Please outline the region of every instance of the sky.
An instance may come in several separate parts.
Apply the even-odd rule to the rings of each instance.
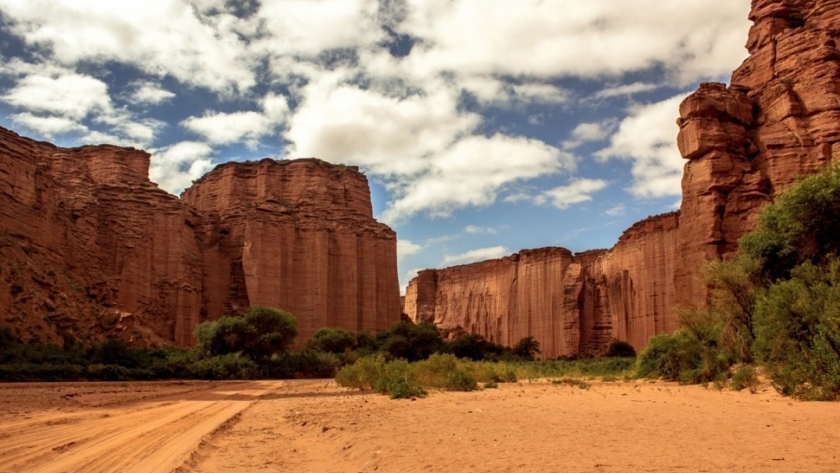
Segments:
[[[66,146],[106,143],[140,148],[152,153],[150,179],[175,196],[219,163],[230,161],[311,157],[360,167],[370,182],[375,217],[397,231],[401,287],[421,268],[439,268],[505,256],[527,248],[561,246],[576,252],[613,246],[622,232],[638,220],[679,208],[683,162],[675,146],[679,102],[702,81],[726,82],[745,56],[750,0],[221,0],[145,0],[137,3],[106,0],[0,0],[0,125],[30,137]]]

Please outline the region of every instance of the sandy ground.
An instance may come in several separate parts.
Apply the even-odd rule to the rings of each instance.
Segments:
[[[780,397],[768,388],[754,394],[644,381],[593,383],[588,389],[548,383],[516,383],[471,393],[433,393],[425,399],[392,401],[385,396],[339,388],[331,381],[303,381],[221,382],[0,384],[0,472],[253,472],[514,472],[741,471],[840,472],[840,403],[802,403]]]

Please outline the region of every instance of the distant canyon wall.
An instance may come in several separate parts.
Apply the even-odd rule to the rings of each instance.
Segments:
[[[355,167],[337,166],[314,159],[223,164],[197,182],[180,199],[167,193],[148,180],[150,156],[143,151],[104,145],[67,149],[31,140],[0,127],[0,279],[9,289],[0,291],[1,324],[13,327],[22,339],[60,342],[66,339],[86,340],[118,336],[139,344],[190,346],[198,323],[239,312],[252,305],[267,305],[287,310],[297,316],[301,341],[323,326],[382,331],[400,318],[395,232],[373,219],[367,180]]]
[[[541,344],[546,358],[605,350],[610,340],[625,340],[640,350],[651,335],[672,332],[679,324],[674,308],[705,303],[706,292],[701,272],[705,262],[734,254],[739,237],[754,228],[761,208],[793,184],[799,175],[815,172],[828,163],[840,162],[840,50],[836,47],[840,31],[840,0],[753,0],[750,18],[753,22],[746,45],[751,56],[733,73],[731,84],[703,84],[679,106],[677,145],[686,163],[682,182],[683,196],[680,211],[643,220],[626,231],[612,249],[574,254],[562,248],[529,249],[506,258],[437,270],[423,270],[407,287],[404,310],[413,320],[437,323],[443,329],[462,329],[510,346],[525,336],[534,336]]]

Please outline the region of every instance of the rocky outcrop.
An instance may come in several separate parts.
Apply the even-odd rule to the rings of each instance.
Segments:
[[[679,216],[675,212],[643,220],[627,230],[613,249],[592,251],[576,254],[562,248],[546,248],[522,251],[509,257],[443,269],[420,271],[407,287],[404,312],[414,321],[434,323],[446,331],[477,333],[496,343],[511,346],[525,336],[532,336],[540,342],[543,357],[549,358],[602,351],[614,337],[640,346],[653,334],[675,328],[674,319],[668,317],[668,310],[674,302],[673,285],[661,284],[660,278],[672,278]]]
[[[367,180],[355,169],[312,160],[224,164],[199,181],[180,199],[161,190],[147,178],[151,156],[139,150],[109,146],[90,146],[66,149],[27,139],[0,127],[0,278],[9,289],[0,291],[3,324],[12,326],[22,338],[54,342],[119,336],[141,344],[191,344],[196,324],[255,305],[270,305],[288,310],[297,316],[302,340],[321,326],[382,330],[400,315],[395,233],[372,218]]]
[[[678,325],[675,308],[705,303],[706,293],[700,270],[707,261],[727,257],[737,251],[737,240],[755,226],[761,208],[793,184],[799,175],[815,172],[826,164],[840,161],[840,50],[836,47],[840,32],[840,0],[754,0],[750,17],[754,23],[746,43],[750,56],[733,74],[731,84],[703,84],[680,105],[677,142],[681,154],[687,161],[682,183],[683,197],[680,212],[647,219],[632,226],[611,250],[593,255],[571,255],[563,249],[551,249],[551,276],[531,281],[534,300],[552,301],[539,304],[525,303],[536,312],[518,306],[519,287],[511,283],[509,291],[499,284],[512,278],[498,275],[517,271],[510,268],[516,257],[420,273],[407,290],[405,312],[419,320],[432,320],[445,328],[454,324],[510,345],[519,336],[532,335],[547,348],[548,357],[602,349],[610,338],[629,341],[639,350],[653,334],[673,331]],[[461,302],[493,287],[494,300],[513,301],[478,310]],[[527,320],[527,330],[519,329],[508,336],[492,327],[523,327],[516,321]]]
[[[704,302],[705,290],[697,271],[706,261],[728,256],[736,251],[738,238],[755,227],[760,208],[793,184],[797,176],[815,172],[827,163],[840,160],[840,51],[836,48],[840,33],[840,0],[796,0],[786,1],[754,0],[750,17],[753,22],[746,45],[750,55],[734,73],[729,87],[719,84],[704,84],[680,106],[678,146],[682,155],[687,161],[684,174],[679,256],[685,263],[678,268],[675,283],[678,304],[695,304]]]
[[[228,163],[219,166],[184,192],[182,200],[205,216],[198,228],[206,269],[203,282],[203,306],[209,314],[235,313],[250,305],[266,305],[291,311],[298,319],[299,340],[304,340],[321,327],[338,327],[350,330],[384,330],[397,321],[401,312],[397,274],[396,235],[391,229],[373,219],[367,179],[354,167],[338,166],[313,159],[277,161],[267,159],[256,163]]]

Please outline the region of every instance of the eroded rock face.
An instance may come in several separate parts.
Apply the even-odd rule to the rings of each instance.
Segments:
[[[612,338],[619,337],[641,347],[650,335],[675,328],[672,320],[667,317],[667,310],[673,302],[673,285],[659,284],[659,278],[671,277],[679,217],[675,212],[644,220],[628,229],[611,251],[597,250],[576,254],[562,248],[546,248],[522,251],[509,257],[437,270],[424,270],[408,285],[405,300],[405,312],[413,321],[434,323],[446,331],[477,333],[494,342],[510,346],[526,336],[532,336],[541,343],[542,357],[553,358],[581,353],[598,353],[607,347]]]
[[[840,51],[836,48],[840,33],[840,0],[781,1],[754,0],[750,19],[754,22],[746,44],[750,55],[733,74],[730,88],[720,84],[704,84],[683,102],[680,109],[678,146],[683,157],[688,160],[684,174],[679,256],[686,264],[678,266],[675,282],[677,304],[696,304],[705,301],[705,291],[697,270],[708,260],[729,256],[736,251],[738,238],[755,227],[760,208],[793,184],[797,176],[815,172],[827,163],[840,160]]]
[[[184,192],[182,200],[205,216],[198,230],[204,260],[206,264],[203,299],[208,315],[235,313],[250,305],[266,305],[287,310],[298,318],[299,341],[303,341],[321,327],[338,327],[350,330],[384,330],[397,321],[401,312],[397,274],[396,235],[390,228],[373,220],[367,179],[354,167],[338,166],[313,159],[277,161],[267,159],[256,163],[229,163],[219,166]]]
[[[840,0],[754,0],[750,17],[754,23],[746,43],[750,56],[733,74],[731,84],[703,84],[680,105],[678,148],[687,162],[682,182],[683,196],[680,212],[647,219],[632,226],[610,251],[576,256],[561,249],[550,249],[545,277],[532,280],[527,303],[519,303],[521,280],[517,280],[520,256],[439,270],[422,271],[410,285],[406,297],[406,313],[419,320],[433,321],[444,327],[458,326],[509,345],[531,334],[547,348],[543,356],[550,357],[603,349],[610,339],[626,340],[639,350],[653,334],[673,331],[679,326],[675,308],[705,303],[706,293],[701,272],[705,262],[729,256],[737,250],[737,239],[754,228],[761,208],[794,183],[797,176],[815,172],[826,164],[840,161],[840,51],[836,48],[840,37]],[[495,303],[476,306],[464,302],[489,299]]]
[[[268,305],[288,310],[298,317],[301,341],[323,325],[380,331],[398,319],[400,313],[396,263],[396,234],[372,218],[367,179],[355,169],[312,160],[224,164],[203,178],[179,200],[148,181],[150,155],[139,150],[108,146],[94,146],[66,149],[24,138],[0,127],[0,279],[5,283],[0,298],[4,325],[13,326],[22,338],[62,343],[62,338],[82,340],[119,336],[139,344],[191,344],[196,324],[255,305]]]

